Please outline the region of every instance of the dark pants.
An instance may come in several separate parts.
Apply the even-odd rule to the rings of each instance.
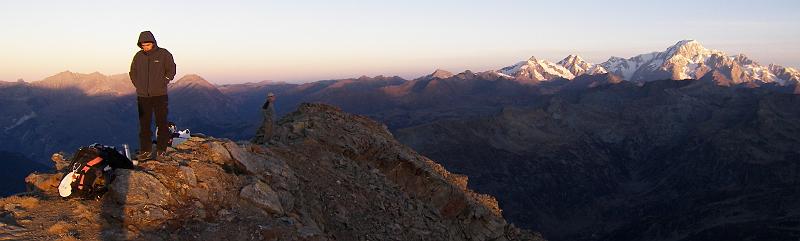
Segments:
[[[139,118],[139,134],[140,152],[152,152],[152,134],[151,125],[153,112],[155,114],[155,120],[158,132],[157,137],[156,151],[165,151],[170,136],[167,118],[168,110],[168,98],[166,94],[161,96],[145,97],[137,97],[137,101]]]

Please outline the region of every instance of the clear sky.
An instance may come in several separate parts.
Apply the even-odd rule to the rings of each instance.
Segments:
[[[85,73],[97,71],[107,74],[127,73],[139,32],[145,30],[153,31],[160,45],[174,53],[179,76],[194,72],[217,84],[267,80],[296,82],[361,76],[392,75],[414,78],[441,68],[456,72],[465,70],[482,71],[510,65],[532,56],[556,61],[574,52],[598,64],[611,56],[630,57],[636,54],[662,50],[682,39],[696,39],[709,48],[722,50],[730,54],[744,53],[763,64],[775,63],[796,68],[800,66],[800,0],[651,1],[614,0],[598,1],[477,1],[459,0],[349,1],[165,1],[1,1],[0,8],[1,35],[0,80],[13,81],[19,78],[32,81],[66,70]]]

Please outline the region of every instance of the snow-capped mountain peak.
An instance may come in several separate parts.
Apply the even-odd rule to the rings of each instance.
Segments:
[[[638,55],[627,59],[617,57],[613,57],[600,65],[610,72],[622,76],[625,80],[641,82],[641,81],[670,78],[675,79],[679,79],[698,78],[703,76],[696,76],[699,68],[713,55],[724,55],[721,51],[706,49],[699,41],[693,40],[682,40],[669,47],[664,51]]]
[[[582,59],[580,56],[576,55],[570,55],[557,63],[569,69],[569,66],[578,66],[584,68],[588,67],[589,63]]]
[[[699,61],[711,55],[720,51],[715,50],[711,50],[706,48],[699,42],[695,40],[682,40],[667,49],[665,52],[666,57],[671,57],[680,56],[692,59],[692,60]]]
[[[523,80],[537,80],[535,81],[548,80],[558,78],[572,79],[576,76],[567,69],[560,65],[546,60],[537,59],[534,55],[527,60],[520,62],[514,65],[503,68],[495,72],[501,75]]]
[[[713,55],[726,56],[720,51],[707,49],[697,41],[693,40],[683,40],[670,47],[663,53],[656,57],[651,64],[652,67],[657,67],[653,70],[659,71],[660,70],[669,72],[672,79],[698,79],[705,74],[701,65],[705,64]]]
[[[602,66],[597,65],[587,62],[577,55],[570,55],[565,58],[557,63],[558,64],[564,67],[572,73],[575,77],[585,74],[589,74],[591,75],[608,73]]]
[[[697,40],[681,40],[670,46],[663,51],[640,54],[630,58],[612,57],[600,64],[595,64],[588,62],[578,55],[572,54],[556,63],[534,56],[510,66],[499,69],[482,72],[477,74],[514,80],[524,83],[536,83],[560,78],[570,80],[582,75],[610,74],[625,81],[642,82],[669,79],[677,80],[690,79],[700,79],[705,76],[712,76],[715,82],[722,85],[735,85],[746,83],[755,86],[772,82],[782,85],[800,82],[800,72],[795,69],[778,65],[761,65],[743,54],[729,55],[721,51],[707,48]],[[454,75],[446,71],[438,70],[433,73],[420,78],[447,78]],[[462,73],[454,76],[464,76]]]
[[[757,81],[768,82],[775,82],[783,85],[788,81],[800,78],[800,74],[793,74],[798,71],[791,68],[763,66],[742,54],[731,56],[721,51],[706,48],[699,42],[695,40],[682,40],[664,50],[666,51],[640,55],[627,59],[613,57],[601,64],[605,68],[610,72],[618,75],[629,81],[641,82],[665,79],[699,79],[707,74],[715,74],[718,83],[735,84]]]
[[[647,64],[657,56],[661,52],[651,52],[653,53],[642,54],[626,59],[618,57],[610,57],[606,62],[599,64],[609,72],[619,76],[626,80],[632,80],[635,72],[640,68]]]
[[[739,64],[744,66],[745,65],[758,65],[760,64],[756,62],[745,55],[743,54],[740,54],[733,56],[734,60],[735,61]]]

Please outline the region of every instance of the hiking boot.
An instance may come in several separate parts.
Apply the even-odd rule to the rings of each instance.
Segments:
[[[146,160],[151,158],[152,154],[151,152],[143,152],[139,154],[134,157],[138,160]]]
[[[155,159],[159,161],[163,161],[167,159],[169,157],[166,152],[167,151],[158,151],[156,154]]]

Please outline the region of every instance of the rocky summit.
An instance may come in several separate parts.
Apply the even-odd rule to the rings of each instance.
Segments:
[[[108,191],[97,199],[61,199],[55,190],[65,165],[65,154],[57,153],[53,155],[56,173],[34,173],[26,178],[30,192],[0,199],[0,239],[49,240],[271,240],[543,240],[539,234],[519,229],[505,221],[494,197],[473,192],[467,188],[467,177],[449,172],[440,165],[396,141],[384,125],[362,116],[346,113],[335,107],[322,104],[301,104],[297,111],[290,113],[278,122],[276,134],[266,146],[210,137],[194,137],[170,150],[167,160],[141,162],[133,170],[115,169]]]

